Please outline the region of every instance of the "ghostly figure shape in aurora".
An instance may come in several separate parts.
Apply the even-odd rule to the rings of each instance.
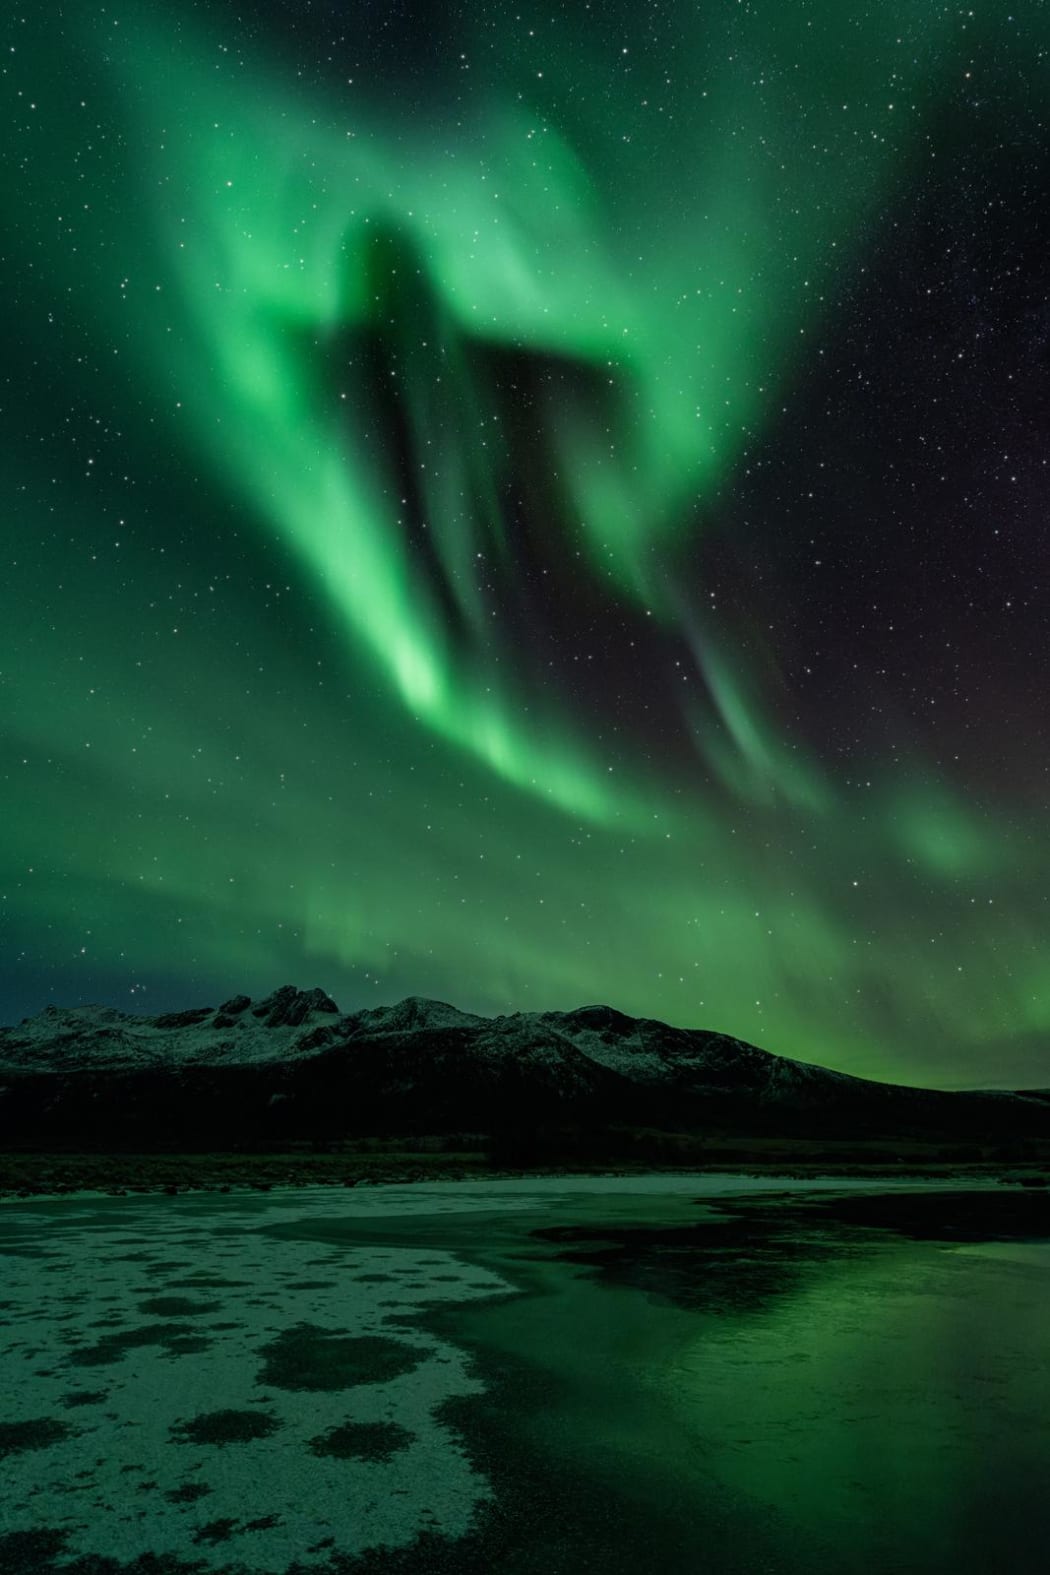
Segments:
[[[242,138],[244,163],[224,144],[206,181],[233,194],[198,227],[205,244],[185,261],[181,283],[194,335],[189,354],[218,364],[213,400],[194,401],[206,437],[312,569],[412,713],[515,784],[587,819],[664,833],[670,811],[656,784],[622,758],[636,752],[628,736],[615,752],[586,745],[588,707],[566,714],[576,637],[589,623],[623,628],[624,672],[670,671],[683,654],[695,660],[707,702],[688,709],[646,680],[652,728],[662,740],[689,731],[732,791],[813,805],[823,801],[818,769],[787,760],[701,622],[699,609],[675,572],[672,550],[698,483],[731,457],[732,442],[666,386],[664,363],[677,353],[675,374],[695,383],[699,372],[660,315],[648,322],[620,280],[597,230],[590,193],[575,157],[548,127],[544,197],[537,209],[535,161],[520,158],[534,136],[520,116],[498,116],[488,136],[503,149],[505,183],[499,192],[419,152],[394,156],[373,133],[367,154],[328,148],[332,168],[321,180],[311,145],[277,155],[286,177],[274,187],[274,160],[257,161],[257,133]],[[297,210],[318,208],[317,188],[366,189],[361,208],[348,221],[337,203],[322,215],[307,253],[292,262],[284,250]],[[565,229],[553,271],[537,237],[554,213]],[[542,676],[553,666],[561,700],[541,702]]]
[[[761,695],[777,664],[758,665],[712,621],[695,563],[704,510],[770,413],[775,392],[795,374],[799,351],[909,146],[907,138],[828,158],[823,192],[814,195],[811,156],[791,141],[790,111],[802,105],[814,138],[831,132],[844,93],[868,67],[850,19],[829,8],[822,40],[782,98],[783,126],[735,101],[733,71],[717,67],[718,39],[682,20],[713,86],[687,135],[698,176],[634,162],[617,154],[615,195],[600,190],[577,146],[594,134],[573,110],[565,62],[554,96],[567,127],[514,88],[517,65],[465,115],[399,96],[354,112],[321,96],[324,114],[304,118],[277,72],[265,97],[209,88],[187,61],[201,116],[215,127],[174,163],[190,177],[161,211],[187,323],[185,377],[197,381],[202,361],[216,368],[207,396],[193,399],[200,437],[307,565],[410,713],[514,785],[588,821],[661,837],[683,824],[703,830],[711,794],[795,812],[828,810],[835,794],[816,758],[777,734]],[[773,25],[769,52],[794,58],[793,30]],[[890,49],[901,81],[920,82],[927,65],[918,52],[903,66]],[[612,695],[619,715],[615,740],[593,721]],[[904,806],[906,827],[948,804],[942,787],[931,810]],[[908,853],[924,859],[923,840],[904,832]],[[597,663],[585,632],[603,629]],[[655,741],[662,768],[643,769]],[[871,47],[887,51],[881,27],[873,29]]]

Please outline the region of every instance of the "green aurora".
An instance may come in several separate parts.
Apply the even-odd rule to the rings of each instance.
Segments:
[[[836,753],[799,722],[789,672],[757,615],[723,616],[702,579],[711,519],[773,445],[896,203],[953,150],[943,106],[998,36],[1000,16],[903,2],[872,8],[798,4],[680,8],[661,22],[606,7],[602,26],[526,6],[496,23],[480,8],[429,65],[423,45],[403,81],[347,57],[314,69],[304,41],[242,27],[224,7],[136,6],[67,22],[57,39],[45,17],[9,20],[5,78],[12,147],[4,209],[11,313],[2,670],[4,1001],[11,1014],[98,996],[151,1008],[319,979],[346,1008],[417,992],[492,1012],[606,1001],[627,1012],[727,1030],[771,1049],[866,1075],[947,1084],[1038,1082],[1050,1005],[1044,938],[1047,858],[1039,813],[1007,777],[975,784],[904,727],[894,751]],[[1046,104],[1046,20],[1000,66],[998,94],[1015,118]]]

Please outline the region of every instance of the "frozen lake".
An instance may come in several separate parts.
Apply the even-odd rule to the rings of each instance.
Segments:
[[[843,1575],[875,1569],[922,1575],[1045,1570],[1050,1551],[1050,1201],[1044,1193],[960,1184],[805,1182],[706,1175],[467,1182],[223,1196],[77,1197],[0,1205],[0,1305],[2,1309],[0,1566],[11,1575],[176,1575],[180,1571],[355,1572],[713,1571],[713,1575]]]

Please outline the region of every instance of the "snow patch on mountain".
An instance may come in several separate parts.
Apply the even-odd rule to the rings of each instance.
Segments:
[[[15,1027],[0,1030],[0,1065],[23,1071],[69,1074],[76,1071],[175,1069],[192,1064],[237,1065],[268,1063],[316,1053],[316,1046],[302,1044],[318,1026],[338,1020],[338,1008],[322,990],[300,991],[287,985],[254,1005],[247,996],[235,997],[218,1008],[202,1008],[150,1016],[126,1013],[110,1006],[90,1005],[68,1008],[51,1006]]]

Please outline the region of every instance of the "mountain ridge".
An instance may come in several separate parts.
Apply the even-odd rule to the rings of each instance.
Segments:
[[[1050,1103],[1040,1090],[952,1092],[881,1083],[781,1056],[714,1030],[677,1028],[652,1018],[633,1018],[597,1002],[573,1010],[483,1016],[423,996],[343,1014],[326,991],[285,985],[258,1001],[239,994],[216,1006],[145,1016],[106,1006],[50,1007],[0,1032],[0,1141],[190,1142],[243,1143],[370,1133],[650,1127],[666,1130],[868,1134],[918,1132],[1050,1135]]]

